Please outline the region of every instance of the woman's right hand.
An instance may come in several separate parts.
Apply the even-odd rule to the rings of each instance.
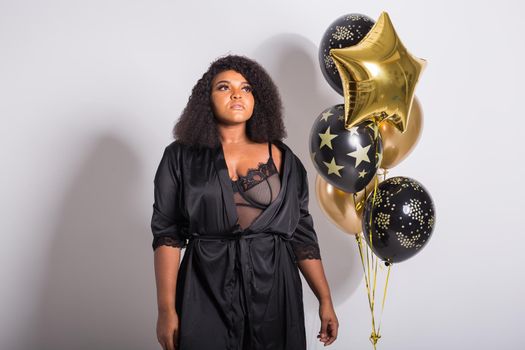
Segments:
[[[156,330],[157,334],[157,338],[163,349],[164,350],[176,350],[177,340],[178,340],[179,320],[178,316],[175,310],[169,311],[159,311]]]

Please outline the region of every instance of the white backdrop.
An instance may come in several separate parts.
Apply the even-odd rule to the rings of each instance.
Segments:
[[[181,112],[193,86],[214,58],[227,53],[243,54],[258,60],[276,80],[284,100],[288,137],[285,141],[300,157],[308,170],[313,214],[341,328],[333,349],[372,349],[368,339],[371,328],[364,283],[355,240],[341,232],[324,217],[315,198],[315,171],[308,156],[308,134],[314,118],[325,108],[343,101],[326,83],[318,67],[317,48],[326,26],[342,14],[358,12],[376,19],[383,10],[388,12],[404,45],[415,55],[429,60],[415,91],[424,109],[424,131],[416,150],[389,174],[414,177],[428,188],[436,204],[436,226],[432,239],[421,253],[393,268],[378,349],[519,349],[521,345],[525,285],[520,267],[522,262],[524,191],[520,180],[524,177],[522,133],[525,126],[522,87],[525,76],[523,5],[518,1],[360,1],[267,1],[261,2],[219,1],[0,1],[0,6],[0,127],[2,239],[0,259],[0,349],[160,349],[155,336],[156,307],[150,225],[154,173],[165,146],[171,142],[171,129]],[[315,298],[304,281],[306,326],[309,349],[323,349],[316,337],[319,327]]]

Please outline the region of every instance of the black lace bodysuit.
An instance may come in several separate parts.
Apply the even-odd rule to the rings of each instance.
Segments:
[[[281,181],[280,176],[272,157],[272,153],[271,142],[269,142],[269,157],[266,163],[260,162],[257,168],[250,168],[245,176],[241,176],[236,180],[231,179],[234,192],[234,199],[237,210],[238,224],[244,229],[250,226],[253,221],[261,214],[264,209],[274,201],[277,197],[281,188]],[[315,245],[294,245],[293,249],[298,259],[320,259],[319,245]]]

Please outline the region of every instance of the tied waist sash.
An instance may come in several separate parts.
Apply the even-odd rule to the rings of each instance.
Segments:
[[[240,272],[239,275],[241,283],[242,294],[246,304],[246,322],[248,326],[248,332],[250,347],[252,349],[254,338],[252,323],[252,308],[250,288],[250,281],[255,289],[257,288],[255,282],[255,275],[253,267],[253,262],[249,245],[247,240],[259,238],[271,235],[275,238],[279,238],[285,241],[284,244],[295,264],[296,262],[295,255],[291,247],[288,243],[290,239],[281,234],[269,231],[253,232],[246,233],[237,223],[233,230],[222,234],[207,234],[203,235],[196,232],[193,232],[188,235],[189,244],[193,241],[235,241],[235,264],[236,270]],[[278,244],[274,240],[274,254],[277,254]],[[232,323],[229,327],[233,327]]]
[[[254,238],[259,237],[266,236],[270,234],[278,235],[276,233],[268,232],[260,232],[246,233],[242,233],[242,231],[237,232],[233,231],[225,234],[219,234],[213,235],[209,234],[203,235],[194,232],[189,234],[189,239],[190,241],[194,239],[201,240],[241,240],[249,238]]]

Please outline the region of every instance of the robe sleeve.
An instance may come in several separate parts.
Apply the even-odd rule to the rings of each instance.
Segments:
[[[180,172],[177,168],[179,162],[176,161],[175,143],[166,147],[155,175],[154,180],[154,197],[153,212],[151,220],[151,228],[153,236],[152,247],[154,251],[158,246],[165,245],[182,248],[186,247],[187,242],[184,231],[187,227],[188,221],[184,215],[180,203]]]
[[[298,163],[299,181],[298,188],[300,208],[300,217],[299,222],[293,234],[291,242],[293,250],[296,256],[297,260],[310,259],[321,259],[319,246],[313,220],[308,208],[309,200],[309,189],[308,185],[307,172],[300,160],[297,158]]]

